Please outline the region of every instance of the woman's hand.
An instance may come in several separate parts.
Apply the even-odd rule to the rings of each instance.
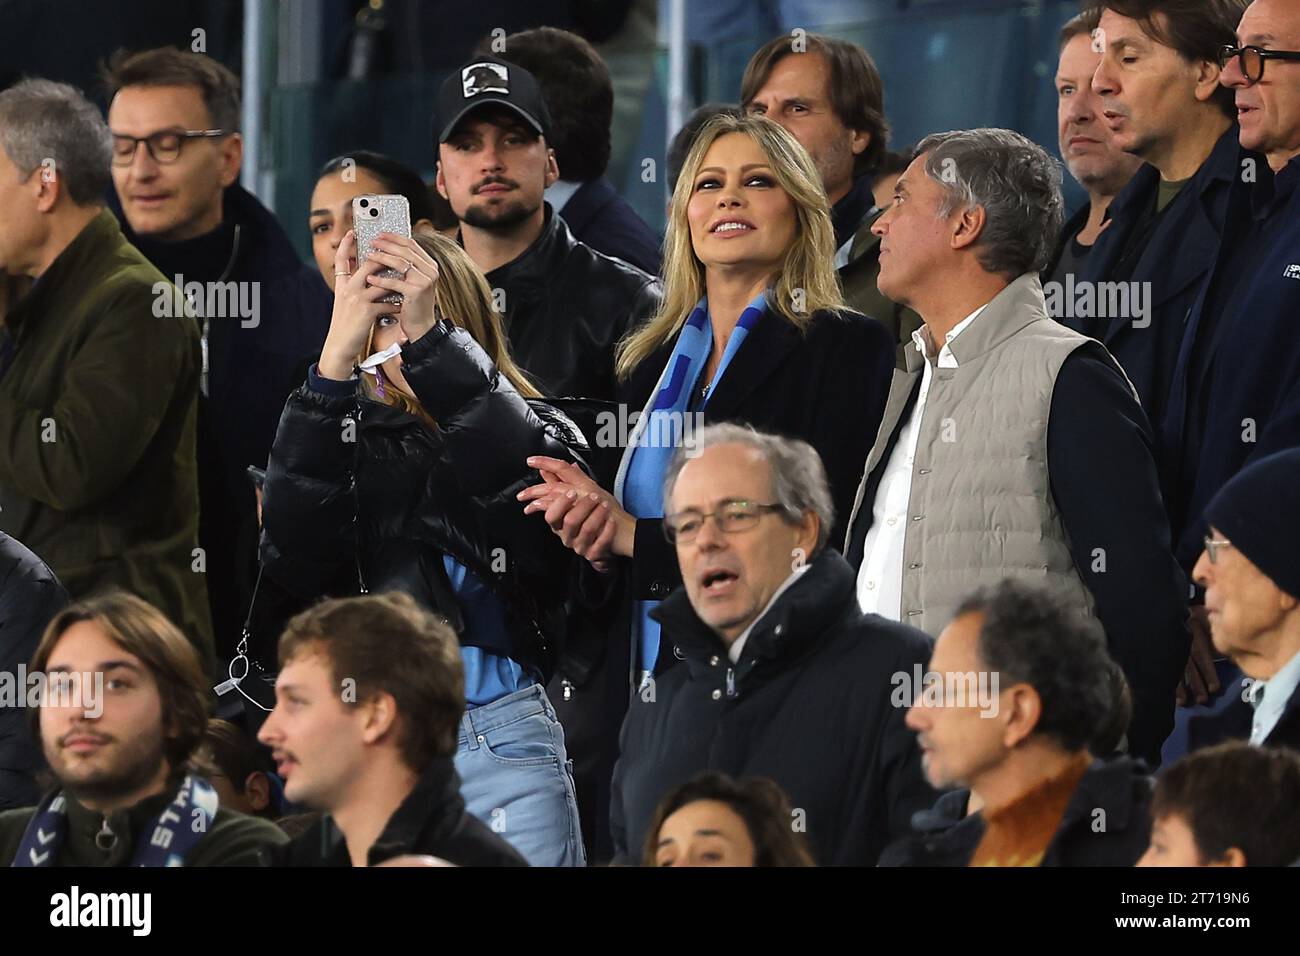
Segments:
[[[526,463],[541,474],[543,482],[524,489],[516,497],[525,503],[524,514],[543,512],[545,520],[565,545],[590,562],[599,571],[608,571],[613,557],[631,557],[634,549],[636,519],[625,511],[613,497],[573,463],[542,456],[527,458]]]
[[[344,381],[351,378],[357,357],[365,348],[372,329],[379,316],[392,313],[397,307],[377,301],[388,291],[377,285],[370,284],[369,278],[386,266],[371,259],[354,267],[355,235],[351,230],[344,236],[335,255],[335,298],[331,322],[318,364],[318,373],[329,380]]]
[[[401,305],[389,306],[389,313],[397,316],[408,341],[415,342],[436,323],[435,304],[435,289],[440,274],[437,264],[414,239],[389,233],[380,233],[373,242],[370,260],[403,274],[402,278],[389,278],[377,275],[369,278],[370,283],[388,292],[397,292],[405,297]]]

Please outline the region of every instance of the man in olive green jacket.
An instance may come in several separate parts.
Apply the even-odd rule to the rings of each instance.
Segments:
[[[169,283],[123,236],[114,217],[101,204],[110,183],[111,139],[99,111],[73,88],[43,80],[27,80],[0,94],[0,270],[36,279],[30,291],[8,309],[0,336],[0,529],[21,540],[50,565],[74,598],[106,587],[117,586],[145,598],[173,619],[199,650],[207,670],[212,669],[212,638],[204,577],[205,559],[197,547],[196,407],[201,360],[198,332]]]

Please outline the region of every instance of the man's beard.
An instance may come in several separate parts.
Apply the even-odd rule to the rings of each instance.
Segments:
[[[97,768],[87,775],[70,778],[67,774],[68,761],[64,757],[59,747],[52,755],[47,747],[47,761],[63,788],[80,801],[89,800],[103,802],[135,793],[155,779],[166,760],[162,740],[154,735],[141,735],[130,742],[114,738],[110,746],[117,750],[112,766]]]
[[[847,132],[843,138],[835,141],[820,155],[814,159],[814,164],[822,179],[823,186],[829,196],[833,188],[838,185],[831,182],[831,177],[841,175],[846,166],[848,170],[848,181],[850,189],[854,180],[854,166],[857,160],[853,152]]]
[[[485,204],[471,204],[467,207],[462,219],[468,225],[488,231],[497,232],[507,232],[529,219],[541,205],[529,207],[519,200],[511,200],[493,207]]]

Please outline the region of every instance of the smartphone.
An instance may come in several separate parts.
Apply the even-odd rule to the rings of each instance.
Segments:
[[[369,257],[374,239],[382,231],[410,238],[411,234],[410,213],[408,200],[402,195],[366,194],[354,198],[352,202],[353,226],[356,239],[358,265]],[[390,304],[400,304],[404,299],[400,293],[390,292],[379,300]],[[386,269],[377,274],[390,278],[401,278],[401,273],[391,269]]]

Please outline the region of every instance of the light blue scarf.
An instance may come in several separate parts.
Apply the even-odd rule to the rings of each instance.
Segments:
[[[682,436],[690,433],[691,397],[707,364],[713,345],[713,331],[706,299],[701,299],[684,325],[651,398],[637,422],[620,465],[614,493],[626,511],[638,518],[660,518],[664,517],[663,479]],[[751,301],[737,321],[699,411],[704,408],[747,336],[767,308],[766,293],[762,293]],[[637,601],[633,616],[633,629],[640,652],[642,682],[652,672],[658,655],[660,625],[648,616],[659,601]]]

